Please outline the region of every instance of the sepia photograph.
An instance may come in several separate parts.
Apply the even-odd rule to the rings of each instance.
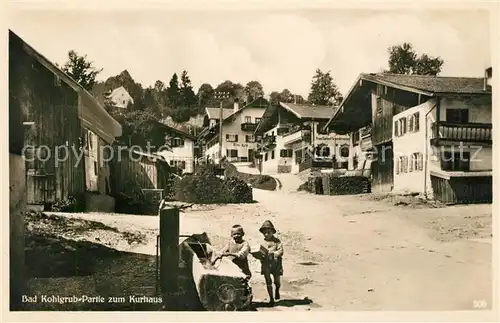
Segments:
[[[240,8],[234,4],[173,9],[167,3],[154,7],[109,10],[26,6],[11,10],[8,17],[8,63],[9,177],[9,306],[11,312],[66,311],[148,311],[306,313],[381,311],[458,311],[491,312],[496,309],[494,248],[494,125],[494,98],[498,25],[491,10],[483,8],[386,8],[375,3],[362,7],[295,6]]]

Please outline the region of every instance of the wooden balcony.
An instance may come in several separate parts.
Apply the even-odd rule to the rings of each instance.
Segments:
[[[242,123],[241,126],[241,130],[244,131],[251,131],[251,132],[255,131],[256,127],[257,127],[257,123]]]
[[[437,145],[456,142],[463,142],[473,143],[492,144],[492,124],[476,123],[459,124],[444,122],[434,122],[432,126],[432,133],[431,142],[433,145]]]

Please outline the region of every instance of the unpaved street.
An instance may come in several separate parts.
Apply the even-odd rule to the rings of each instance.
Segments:
[[[206,231],[216,246],[221,246],[229,236],[230,227],[234,224],[241,224],[246,230],[246,238],[251,244],[260,241],[258,229],[264,220],[270,219],[278,229],[278,237],[283,241],[285,250],[282,303],[274,308],[260,308],[260,310],[466,310],[473,309],[474,301],[485,301],[491,307],[491,251],[491,205],[481,205],[437,207],[426,205],[408,205],[385,198],[379,201],[372,196],[323,196],[297,192],[290,188],[295,183],[292,177],[282,176],[283,189],[275,192],[254,190],[254,199],[259,203],[240,205],[227,205],[197,206],[181,215],[181,232],[190,233]],[[82,214],[77,216],[90,220],[97,220],[121,230],[140,230],[148,233],[150,238],[148,244],[135,246],[131,251],[149,254],[155,254],[155,236],[158,226],[158,218],[153,216],[106,215],[100,214]],[[251,266],[254,273],[252,282],[256,300],[265,299],[266,293],[258,263],[252,257]],[[313,304],[303,305],[302,301],[306,296]]]

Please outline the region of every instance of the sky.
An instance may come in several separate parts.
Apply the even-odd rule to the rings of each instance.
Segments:
[[[127,69],[135,81],[146,87],[159,80],[167,84],[173,74],[187,70],[196,91],[202,83],[210,83],[213,87],[226,80],[245,84],[252,80],[259,80],[267,94],[287,88],[294,93],[307,97],[315,70],[330,71],[342,94],[346,93],[360,73],[379,72],[387,67],[387,47],[410,41],[417,52],[442,57],[445,62],[440,75],[483,77],[485,67],[491,66],[489,24],[489,12],[476,10],[378,11],[346,9],[294,10],[285,11],[158,11],[19,11],[11,15],[10,28],[49,60],[61,64],[66,61],[68,51],[72,49],[86,56],[103,70],[97,79],[104,80]]]

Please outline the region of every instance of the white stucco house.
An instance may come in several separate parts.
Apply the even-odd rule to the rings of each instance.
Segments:
[[[296,174],[311,167],[322,168],[340,168],[346,164],[349,151],[349,136],[325,132],[322,129],[331,116],[334,110],[329,106],[306,105],[279,102],[279,104],[271,105],[266,109],[254,134],[257,138],[261,138],[259,153],[262,160],[262,172],[267,174],[284,173],[291,173]]]
[[[124,109],[128,107],[129,104],[133,104],[134,102],[133,98],[131,96],[126,89],[122,86],[121,86],[111,91],[111,92],[107,97],[114,105],[115,107]]]
[[[360,158],[374,158],[372,170],[372,190],[378,187],[386,191],[421,193],[430,198],[452,203],[489,202],[492,198],[492,68],[485,70],[484,77],[449,77],[387,74],[361,74],[325,128],[335,131],[350,134],[351,144],[357,146]],[[368,134],[366,142],[359,138],[363,130]],[[354,155],[350,155],[350,164],[353,164]]]
[[[222,109],[222,146],[220,146],[219,139],[220,136],[219,129],[221,109],[217,108],[206,108],[205,119],[205,128],[199,136],[199,142],[201,149],[201,153],[204,158],[218,163],[222,157],[226,157],[228,161],[237,162],[253,162],[254,160],[257,144],[253,133],[261,119],[263,114],[269,103],[263,98],[259,98],[241,107],[240,108],[238,100],[234,101],[233,109]],[[221,156],[218,151],[222,151]]]
[[[168,164],[172,167],[179,169],[184,173],[193,173],[195,165],[195,145],[196,139],[193,135],[170,126],[164,125],[165,133],[165,148],[158,151],[156,153],[164,158]]]

